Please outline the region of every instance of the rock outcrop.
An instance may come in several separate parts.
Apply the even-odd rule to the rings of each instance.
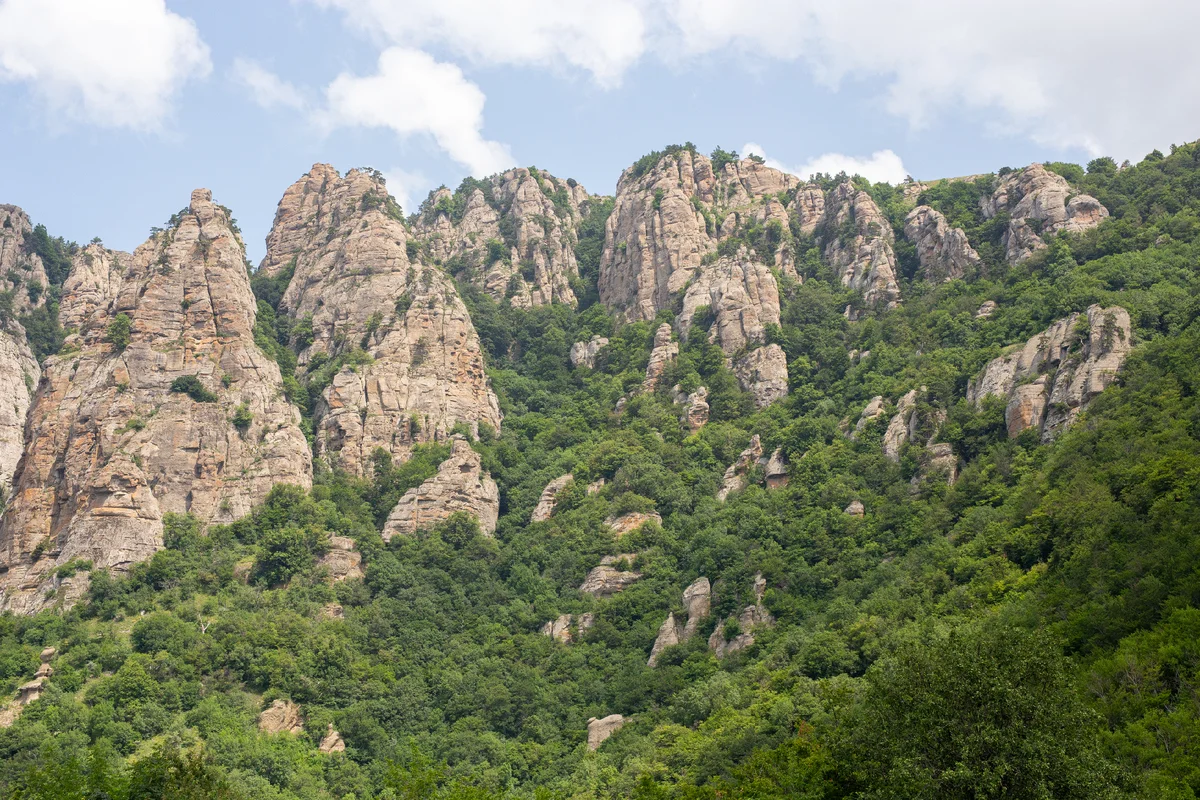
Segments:
[[[861,414],[850,437],[852,440],[859,434],[874,420],[883,415],[885,408],[885,403],[882,396],[875,396],[868,403]]]
[[[640,528],[644,525],[651,522],[657,525],[662,526],[662,518],[658,513],[654,512],[645,513],[641,512],[630,512],[609,517],[604,520],[605,526],[609,528],[618,539]]]
[[[988,396],[1006,399],[1006,422],[1010,438],[1031,427],[1039,430],[1043,440],[1050,440],[1065,427],[1070,425],[1091,400],[1116,380],[1117,374],[1133,345],[1128,311],[1116,306],[1105,309],[1093,304],[1084,314],[1073,314],[1056,322],[1045,331],[1031,338],[1021,348],[990,361],[968,387],[968,400],[978,405]]]
[[[45,290],[49,288],[50,282],[41,256],[36,252],[31,221],[22,209],[12,205],[0,204],[0,292],[11,292],[13,311],[23,313],[45,302]]]
[[[553,513],[556,503],[557,496],[567,485],[573,481],[573,475],[566,474],[552,481],[545,487],[531,516],[531,522],[541,522],[549,519]]]
[[[579,638],[594,624],[595,615],[589,612],[578,615],[564,614],[553,620],[547,621],[541,630],[542,634],[565,644],[569,644]]]
[[[316,453],[354,475],[365,474],[376,447],[386,449],[398,462],[407,460],[415,443],[446,440],[457,423],[466,424],[474,433],[482,422],[498,430],[502,415],[487,378],[479,338],[452,281],[439,269],[424,262],[379,174],[352,170],[343,177],[329,165],[317,165],[286,191],[278,207],[260,274],[275,277],[292,275],[279,310],[311,327],[311,339],[297,340],[301,372],[340,359],[353,361],[334,375],[315,413]]]
[[[848,504],[844,510],[844,513],[849,516],[856,518],[863,518],[865,515],[865,505],[859,500],[855,499]]]
[[[678,356],[679,350],[679,343],[674,341],[670,325],[663,323],[656,331],[643,385],[643,390],[649,392],[655,391],[658,385],[660,377],[668,365],[672,364]]]
[[[11,727],[22,714],[26,706],[39,699],[45,688],[47,682],[54,672],[50,662],[58,651],[53,647],[45,647],[40,654],[40,663],[33,680],[19,686],[16,697],[0,708],[0,728]]]
[[[674,613],[670,613],[659,630],[648,661],[648,666],[655,667],[659,656],[664,649],[686,642],[696,633],[700,624],[711,613],[711,586],[707,577],[700,577],[684,590],[682,599],[686,614],[686,622],[682,625],[677,623]]]
[[[328,723],[327,731],[320,744],[318,749],[322,752],[328,754],[346,751],[346,745],[341,735],[337,732],[332,723]]]
[[[929,206],[917,206],[906,216],[904,229],[905,237],[915,245],[924,280],[937,283],[958,279],[974,273],[981,263],[980,257],[970,245],[967,236],[961,228],[951,227],[941,213]]]
[[[912,482],[913,486],[919,486],[922,481],[936,477],[944,478],[946,484],[952,486],[956,481],[958,473],[958,459],[950,443],[935,443],[927,446],[921,460],[919,470],[913,477]]]
[[[587,745],[588,751],[594,751],[626,723],[626,718],[619,714],[613,714],[602,718],[589,718],[588,723]]]
[[[763,450],[759,435],[755,434],[752,438],[748,446],[728,468],[723,475],[722,486],[717,495],[717,500],[724,501],[730,494],[742,491],[748,484],[750,471],[757,465],[763,454]]]
[[[982,303],[974,315],[975,319],[985,319],[989,318],[995,313],[998,308],[996,301],[988,300]]]
[[[608,338],[596,335],[586,342],[581,341],[573,344],[569,353],[569,360],[573,367],[583,366],[589,369],[594,368],[597,355],[609,342]]]
[[[764,484],[768,490],[783,488],[789,484],[789,468],[781,448],[777,448],[766,461],[764,468]]]
[[[728,162],[715,172],[711,159],[685,148],[665,154],[644,170],[640,164],[625,170],[618,183],[614,210],[607,223],[605,246],[600,265],[599,289],[601,301],[630,320],[653,320],[659,310],[669,307],[672,295],[684,290],[708,255],[715,252],[720,241],[749,225],[778,223],[781,232],[789,229],[787,198],[799,186],[799,179],[750,159]],[[771,264],[782,267],[790,256],[782,246],[771,259]]]
[[[780,345],[773,343],[753,349],[733,361],[732,367],[740,385],[750,393],[757,408],[763,408],[788,395],[788,378],[786,354]]]
[[[834,188],[826,200],[825,213],[820,234],[825,256],[838,275],[842,285],[863,293],[864,302],[869,306],[884,305],[892,308],[901,300],[896,275],[896,262],[893,248],[894,236],[890,224],[867,192],[860,190],[847,181]]]
[[[910,438],[910,433],[915,426],[916,405],[919,391],[914,388],[901,397],[897,404],[896,410],[884,434],[882,446],[884,454],[888,459],[896,463],[900,461],[901,451]]]
[[[732,354],[766,338],[765,329],[767,325],[780,325],[780,302],[777,282],[767,266],[751,260],[744,247],[736,257],[725,256],[713,264],[700,267],[684,294],[682,310],[678,318],[678,327],[683,338],[689,337],[698,310],[707,307],[710,320],[706,330],[709,340],[719,345],[726,354]]]
[[[287,733],[300,736],[304,731],[304,723],[300,707],[289,700],[281,699],[275,699],[271,706],[260,713],[258,721],[259,730],[264,733],[271,734]]]
[[[684,409],[681,418],[681,423],[685,426],[690,436],[698,433],[708,421],[710,412],[710,407],[707,401],[708,392],[706,387],[701,386],[688,395],[677,391],[676,402],[683,403]]]
[[[12,500],[0,524],[0,558],[5,608],[28,614],[49,604],[48,592],[60,590],[52,602],[69,605],[87,584],[85,580],[60,581],[55,568],[76,560],[119,572],[153,554],[161,545],[163,513],[189,512],[203,522],[228,522],[248,512],[276,483],[311,484],[311,459],[297,410],[284,399],[280,368],[253,344],[256,307],[245,265],[243,242],[232,226],[228,210],[214,203],[208,190],[196,190],[189,206],[131,256],[111,253],[94,244],[76,255],[75,266],[63,289],[62,316],[78,325],[58,355],[47,359],[27,425],[26,444]]]
[[[617,556],[607,556],[602,559],[600,565],[594,568],[589,572],[579,590],[584,593],[590,594],[599,599],[606,599],[618,593],[634,583],[641,578],[641,574],[635,571],[618,569],[615,565],[623,561],[632,565],[636,558],[636,554],[624,554]]]
[[[592,203],[601,202],[573,180],[563,180],[536,169],[517,168],[465,186],[455,193],[443,188],[432,194],[423,206],[414,230],[418,239],[428,249],[433,259],[453,274],[479,286],[497,300],[507,300],[520,308],[559,302],[575,305],[577,300],[570,281],[579,275],[574,249],[578,241],[578,229]]]
[[[1036,163],[1023,169],[1013,171],[1002,177],[991,195],[981,198],[981,209],[985,218],[990,219],[1002,212],[1008,212],[1010,222],[1004,237],[1007,261],[1018,264],[1046,245],[1044,239],[1061,231],[1080,233],[1099,224],[1110,213],[1093,196],[1075,194],[1065,178]]]
[[[482,469],[480,456],[463,436],[454,436],[452,440],[451,454],[439,467],[436,475],[406,492],[390,513],[381,533],[386,542],[396,535],[411,535],[419,530],[429,528],[446,519],[456,512],[465,512],[476,518],[483,533],[490,536],[495,530],[499,514],[499,491],[496,483]]]
[[[24,447],[24,434],[26,417],[36,388],[40,379],[40,368],[26,341],[24,330],[13,320],[6,324],[0,322],[0,411],[0,509],[6,503],[13,485],[13,478]]]
[[[713,632],[708,641],[709,648],[718,659],[723,658],[727,655],[747,648],[754,644],[755,640],[753,630],[759,627],[769,627],[774,625],[774,619],[763,604],[766,585],[765,579],[760,575],[756,575],[754,583],[755,603],[744,608],[736,618],[731,616],[723,626],[719,625]],[[726,631],[732,627],[737,631]]]
[[[331,536],[330,541],[330,549],[320,560],[317,565],[328,569],[331,579],[336,582],[352,579],[360,579],[365,577],[361,567],[363,557],[355,549],[355,543],[352,538],[344,536]]]

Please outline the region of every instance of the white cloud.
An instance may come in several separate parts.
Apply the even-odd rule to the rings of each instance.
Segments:
[[[642,9],[645,0],[428,0],[311,0],[315,5],[342,10],[352,24],[381,41],[408,47],[440,46],[475,63],[547,67],[566,66],[587,71],[602,86],[616,86],[624,73],[646,50],[646,19]]]
[[[393,168],[383,172],[388,191],[400,205],[405,215],[415,213],[419,204],[417,197],[426,194],[430,185],[430,181],[424,174],[417,172],[412,172],[399,168]]]
[[[206,77],[211,71],[210,54],[192,21],[168,11],[161,0],[0,0],[0,81],[24,82],[55,112],[102,126],[142,129],[158,129],[170,110],[172,96],[190,79]]]
[[[326,89],[328,105],[323,121],[328,127],[355,126],[390,128],[402,137],[429,134],[448,155],[477,175],[485,175],[510,167],[514,160],[506,145],[485,139],[482,134],[484,94],[475,84],[467,80],[458,66],[436,61],[424,52],[393,46],[380,55],[377,73],[368,77],[340,74]]]
[[[1172,139],[1189,140],[1200,130],[1200,105],[1190,101],[1200,80],[1200,52],[1194,46],[1194,31],[1200,28],[1200,4],[1163,0],[1146,0],[1135,7],[1117,0],[1066,0],[1050,3],[1032,0],[965,4],[952,0],[881,2],[874,0],[665,0],[670,20],[663,48],[682,59],[733,49],[752,59],[803,61],[819,81],[834,87],[847,78],[883,81],[883,107],[919,127],[935,118],[968,110],[997,115],[997,126],[1048,145],[1081,147],[1091,152],[1136,158]]]
[[[757,155],[765,159],[768,165],[785,172],[807,179],[818,173],[833,175],[843,172],[850,176],[860,175],[873,182],[884,182],[895,184],[903,182],[908,174],[900,157],[890,149],[873,152],[869,157],[859,157],[849,156],[838,153],[826,153],[815,157],[798,167],[793,167],[769,158],[761,146],[753,142],[747,142],[742,149],[742,156]]]
[[[230,72],[232,78],[248,90],[251,96],[258,105],[268,109],[278,107],[301,109],[305,107],[306,103],[299,89],[290,83],[281,79],[258,63],[244,58],[236,58],[233,63]]]

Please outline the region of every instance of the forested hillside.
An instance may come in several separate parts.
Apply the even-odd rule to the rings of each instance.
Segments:
[[[612,199],[529,168],[438,192],[407,220],[368,173],[309,175],[283,198],[265,263],[228,299],[198,296],[188,272],[203,264],[209,287],[224,285],[241,243],[227,210],[197,202],[110,272],[111,252],[35,235],[49,281],[44,299],[26,282],[0,295],[3,325],[45,361],[5,526],[50,505],[29,466],[61,444],[37,406],[85,366],[110,393],[109,457],[140,519],[160,514],[161,544],[147,560],[96,557],[5,533],[6,570],[28,576],[1,622],[0,796],[19,798],[740,798],[1195,798],[1200,781],[1200,145],[1192,143],[1120,168],[1110,159],[895,187],[834,175],[805,183],[719,149],[708,159],[687,144],[651,154],[625,172]],[[76,297],[160,292],[163,326],[223,349],[212,367],[170,366],[198,377],[144,396],[135,359],[168,350],[138,305],[130,344],[100,311],[59,319],[63,282]],[[168,423],[183,431],[221,427],[222,472],[197,455],[182,473],[156,472],[147,437]],[[460,441],[479,454],[471,491],[421,518]],[[1022,217],[1018,188],[1033,179],[1064,187],[1064,218]],[[350,259],[384,230],[395,283]],[[989,394],[991,376],[1023,347],[1038,358]],[[311,488],[286,477],[306,436],[313,452]],[[52,512],[86,533],[100,524],[58,496]],[[645,276],[685,251],[689,277]],[[499,493],[494,533],[485,525],[489,479]],[[186,507],[157,488],[189,481]],[[622,715],[596,742],[588,722]],[[256,498],[244,517],[219,498]],[[358,304],[342,315],[316,292]],[[425,392],[387,392],[401,377]]]

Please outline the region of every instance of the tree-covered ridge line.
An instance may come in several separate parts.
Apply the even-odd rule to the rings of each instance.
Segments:
[[[505,415],[504,427],[476,444],[501,491],[501,520],[493,540],[459,517],[418,537],[382,542],[378,528],[399,494],[429,476],[444,453],[432,448],[402,466],[379,458],[369,480],[324,472],[310,494],[281,487],[249,518],[202,533],[187,517],[170,519],[165,550],[121,579],[94,574],[88,600],[66,615],[0,619],[0,663],[9,693],[32,677],[42,647],[58,647],[47,689],[0,738],[0,783],[20,797],[153,797],[168,773],[233,797],[1098,797],[1186,797],[1200,789],[1196,748],[1197,512],[1200,465],[1195,266],[1200,234],[1187,223],[1197,204],[1195,146],[1079,186],[1113,204],[1113,218],[1082,237],[1063,237],[1021,265],[934,287],[909,277],[902,308],[852,324],[841,314],[850,294],[813,258],[800,285],[786,285],[781,325],[770,334],[788,353],[791,396],[755,413],[714,345],[692,336],[654,394],[634,394],[619,415],[612,409],[643,380],[654,323],[618,325],[599,304],[519,310],[463,287]],[[1002,405],[965,403],[966,382],[1003,349],[1094,303],[1129,308],[1138,346],[1113,386],[1053,445],[1005,435]],[[918,385],[949,415],[940,435],[964,462],[955,486],[918,481],[919,448],[910,444],[893,464],[879,448],[887,414],[852,441],[840,429],[876,394],[894,400]],[[747,602],[757,572],[768,581],[765,603],[779,623],[748,650],[718,662],[704,645],[710,630]],[[721,476],[754,433],[790,459],[789,486],[769,491],[756,484],[718,504]],[[645,664],[658,627],[699,575],[713,582],[713,611],[701,635]],[[611,600],[598,601],[575,590],[601,556],[632,552],[643,579]],[[333,535],[355,539],[367,576],[330,585],[318,561]],[[257,734],[256,715],[278,697],[301,704],[305,732],[298,737]],[[688,437],[668,388],[708,386],[711,422]],[[598,620],[581,641],[564,646],[538,633],[548,618],[590,610]],[[592,755],[583,743],[587,718],[618,712],[632,721]],[[653,509],[664,519],[616,542],[602,522],[615,512]],[[570,471],[575,477],[547,522],[528,523],[544,485]],[[594,370],[569,368],[569,346],[597,334],[610,338]],[[325,756],[315,747],[331,722],[347,741],[346,754]],[[293,338],[265,325],[262,334],[286,360]],[[842,513],[853,499],[867,508],[862,520]],[[999,304],[992,318],[974,317],[985,299]],[[1115,209],[1146,208],[1136,224]],[[583,487],[603,476],[606,486],[591,496]],[[1130,237],[1106,231],[1129,224]]]

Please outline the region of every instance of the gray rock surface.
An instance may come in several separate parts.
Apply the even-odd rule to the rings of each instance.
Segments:
[[[407,491],[390,513],[381,533],[386,542],[396,535],[411,535],[419,530],[429,528],[446,519],[456,512],[466,512],[478,520],[481,531],[487,536],[494,532],[499,517],[499,491],[497,485],[482,468],[480,456],[463,436],[454,436],[451,440],[452,448],[450,456],[439,465],[438,472],[420,485]]]

